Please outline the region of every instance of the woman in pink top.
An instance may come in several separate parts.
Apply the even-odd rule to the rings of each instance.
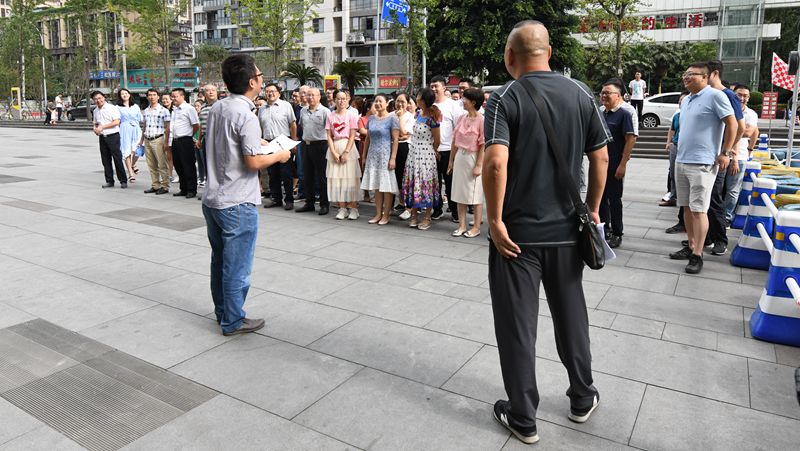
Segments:
[[[359,162],[359,154],[355,147],[355,136],[358,130],[358,117],[348,111],[347,93],[338,90],[334,95],[335,111],[330,113],[327,118],[326,124],[328,147],[326,175],[327,179],[327,192],[329,201],[340,208],[335,218],[341,220],[347,218],[355,221],[359,217],[358,206],[360,187],[361,168]]]
[[[455,151],[451,152],[450,159],[447,172],[454,174],[452,179],[453,185],[452,198],[458,205],[459,228],[452,232],[453,236],[464,236],[468,238],[479,236],[482,216],[483,193],[481,175],[484,150],[484,118],[478,111],[484,100],[483,92],[476,88],[471,88],[464,91],[463,96],[464,107],[467,112],[458,119],[454,130],[452,147]],[[470,204],[474,207],[474,220],[471,230],[466,229],[467,208]]]

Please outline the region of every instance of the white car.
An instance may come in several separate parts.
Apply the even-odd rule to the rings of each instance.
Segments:
[[[645,128],[653,128],[662,125],[670,125],[672,117],[679,107],[678,102],[680,96],[680,92],[671,92],[653,95],[645,99],[643,103],[642,118],[642,126]]]

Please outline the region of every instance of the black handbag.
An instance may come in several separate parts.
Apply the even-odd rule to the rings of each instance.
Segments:
[[[549,148],[557,164],[558,173],[563,185],[570,197],[571,202],[577,213],[579,235],[578,244],[579,252],[584,262],[590,269],[598,270],[604,267],[606,259],[604,244],[604,238],[600,234],[594,222],[590,219],[588,208],[581,198],[574,179],[564,159],[564,155],[554,130],[549,112],[545,107],[545,102],[530,80],[522,76],[518,80],[532,100],[541,120],[549,144]]]

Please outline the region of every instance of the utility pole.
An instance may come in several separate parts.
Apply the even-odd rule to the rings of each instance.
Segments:
[[[795,124],[797,123],[797,119],[796,115],[798,110],[797,106],[798,96],[798,90],[800,83],[800,67],[796,71],[794,78],[792,101],[792,112],[790,125],[788,138],[787,161],[786,166],[791,167],[792,156],[793,152],[793,145],[795,129]],[[800,32],[798,38],[798,53],[800,57]]]
[[[43,26],[40,35],[42,46],[43,51],[42,58],[42,72],[43,94],[42,111],[44,112],[48,111],[46,109],[48,100],[47,89],[46,72],[46,65],[44,51],[47,51],[44,47],[44,41]]]
[[[379,49],[380,27],[380,17],[382,2],[375,7],[377,8],[376,15],[375,38],[375,65],[374,88],[374,95],[378,95],[378,81]]]
[[[123,81],[122,85],[126,90],[128,87],[127,67],[126,52],[126,44],[125,33],[124,20],[120,20],[121,38],[122,64],[122,77]]]

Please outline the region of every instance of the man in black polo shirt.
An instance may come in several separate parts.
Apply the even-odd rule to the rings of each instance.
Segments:
[[[548,30],[538,21],[524,21],[515,26],[508,38],[504,57],[507,70],[516,79],[493,93],[486,108],[485,127],[486,153],[482,172],[490,231],[489,279],[496,335],[504,384],[509,400],[495,402],[494,418],[525,443],[537,442],[536,415],[539,399],[535,376],[535,348],[539,302],[538,298],[539,284],[543,282],[552,316],[559,355],[569,375],[570,420],[584,423],[599,403],[599,394],[593,385],[587,314],[582,284],[583,263],[577,249],[578,218],[561,180],[538,114],[523,84],[515,80],[523,77],[531,81],[543,97],[554,121],[558,121],[557,134],[573,177],[577,182],[582,155],[586,153],[589,160],[589,183],[586,201],[593,220],[599,222],[598,210],[605,182],[608,160],[606,145],[609,135],[593,96],[586,86],[551,71],[548,63],[551,53]]]
[[[617,80],[609,80],[602,86],[600,101],[604,107],[603,115],[613,139],[608,145],[609,164],[605,187],[600,208],[600,218],[606,225],[609,246],[614,249],[621,244],[623,232],[623,208],[622,204],[623,182],[626,171],[627,163],[630,159],[632,150],[636,140],[636,135],[631,114],[623,108],[622,83]]]

